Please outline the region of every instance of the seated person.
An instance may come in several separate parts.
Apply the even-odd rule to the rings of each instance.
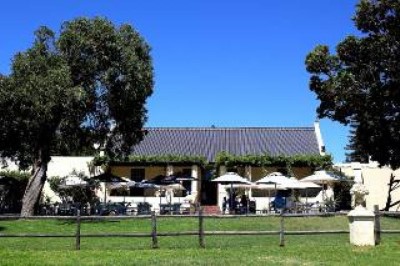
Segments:
[[[285,209],[286,205],[286,200],[282,193],[279,192],[281,191],[278,191],[275,197],[274,201],[271,202],[272,204],[273,209],[277,210],[280,209]]]

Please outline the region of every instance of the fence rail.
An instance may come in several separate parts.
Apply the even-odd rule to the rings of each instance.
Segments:
[[[0,216],[0,221],[5,220],[65,220],[76,220],[76,216],[26,216],[22,217],[18,215],[7,215],[3,216]],[[144,219],[151,219],[152,215],[142,215],[132,216],[126,215],[124,216],[80,216],[81,221],[87,221],[110,220],[121,220]],[[211,218],[233,219],[245,217],[280,217],[283,215],[278,213],[272,213],[270,214],[258,214],[236,215],[226,214],[222,215],[210,214],[203,214],[204,217],[208,219]],[[341,216],[345,216],[349,213],[343,212],[325,212],[321,213],[298,214],[292,213],[285,213],[283,217],[318,217]],[[157,215],[157,217],[170,218],[197,218],[200,216],[197,214],[186,214],[188,215],[175,214],[171,215],[167,214]],[[400,216],[400,211],[397,215]]]
[[[122,237],[122,238],[139,237],[152,238],[152,248],[158,248],[158,237],[198,236],[199,240],[199,246],[205,248],[205,236],[223,236],[266,235],[275,235],[279,236],[279,246],[285,246],[285,235],[319,235],[342,234],[348,234],[350,230],[339,230],[291,231],[285,229],[285,219],[297,217],[324,217],[336,215],[347,215],[347,213],[329,213],[307,214],[289,214],[259,215],[204,215],[201,208],[197,215],[168,215],[156,216],[153,211],[151,215],[135,216],[80,216],[79,210],[76,216],[31,216],[27,217],[13,216],[0,216],[0,221],[9,220],[65,220],[74,221],[76,225],[75,233],[64,234],[26,233],[0,233],[0,238],[21,238],[25,237],[44,238],[75,238],[75,249],[80,251],[80,244],[81,238],[87,238]],[[206,231],[204,228],[204,219],[222,218],[226,219],[244,217],[267,217],[265,216],[280,217],[280,226],[279,230],[271,231]],[[119,220],[128,220],[137,219],[148,219],[151,223],[151,232],[114,233],[81,233],[81,221],[88,221]],[[167,218],[174,217],[172,218],[189,217],[198,219],[198,230],[194,231],[166,232],[157,232],[157,217]],[[375,237],[379,245],[381,233],[390,234],[400,234],[400,230],[382,230],[380,227],[380,216],[400,217],[400,212],[380,212],[375,210],[376,217],[375,224]]]

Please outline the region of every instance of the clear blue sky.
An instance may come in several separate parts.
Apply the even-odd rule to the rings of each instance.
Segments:
[[[105,16],[117,24],[126,23],[133,24],[151,45],[154,62],[156,87],[148,103],[149,115],[148,126],[312,126],[316,116],[315,110],[318,104],[314,95],[308,88],[309,76],[304,67],[305,56],[318,44],[326,44],[333,47],[348,34],[357,34],[351,18],[354,13],[356,1],[318,0],[297,1],[235,0],[173,0],[143,1],[121,0],[76,1],[67,0],[31,1],[12,0],[2,3],[0,21],[0,73],[8,73],[12,56],[18,51],[26,49],[32,43],[34,30],[44,24],[58,31],[62,22],[81,16]],[[321,130],[328,152],[332,153],[336,162],[344,160],[344,147],[347,142],[347,129],[337,123],[321,120]]]

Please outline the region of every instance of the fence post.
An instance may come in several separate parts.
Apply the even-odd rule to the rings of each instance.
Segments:
[[[199,244],[201,248],[205,248],[204,235],[204,222],[203,209],[204,208],[199,205]]]
[[[279,245],[280,247],[284,247],[285,246],[284,231],[284,216],[283,209],[280,215],[280,234],[279,232],[280,239],[280,243]]]
[[[151,217],[152,231],[151,236],[152,234],[152,248],[154,249],[158,248],[157,230],[156,216],[155,211],[152,211]]]
[[[381,241],[381,233],[380,218],[379,207],[378,205],[374,205],[375,222],[374,225],[375,243],[377,245],[379,245]]]
[[[76,250],[80,250],[80,234],[81,222],[80,211],[78,208],[77,212],[76,221]]]

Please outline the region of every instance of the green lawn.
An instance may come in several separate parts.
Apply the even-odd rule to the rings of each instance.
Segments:
[[[400,235],[382,235],[382,244],[376,247],[362,248],[352,247],[349,242],[347,233],[342,235],[286,236],[286,247],[279,247],[279,236],[205,236],[206,249],[200,249],[198,243],[198,238],[194,236],[176,237],[159,237],[159,244],[160,248],[155,250],[151,249],[151,238],[81,238],[81,251],[74,251],[74,238],[0,238],[0,265],[152,265],[311,265],[400,265]],[[240,230],[279,230],[279,217],[242,217],[225,219],[207,218],[205,222],[205,231]],[[34,220],[28,221],[20,220],[16,221],[0,221],[0,233],[66,233],[74,234],[76,225],[67,221]],[[134,220],[82,222],[82,233],[131,232],[150,232],[150,221],[146,219]],[[347,217],[322,217],[288,218],[284,221],[286,230],[348,230]],[[198,227],[198,221],[194,218],[158,218],[158,232],[195,231]],[[382,229],[395,229],[400,230],[400,219],[388,218],[382,218]]]

